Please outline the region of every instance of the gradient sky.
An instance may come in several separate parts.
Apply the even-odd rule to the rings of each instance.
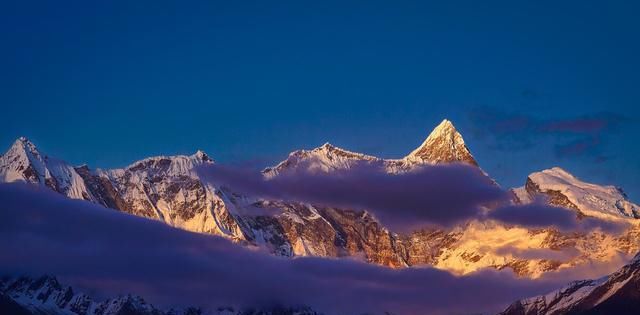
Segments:
[[[93,167],[120,167],[150,155],[188,153],[203,149],[219,162],[269,165],[285,158],[294,149],[316,147],[327,141],[345,148],[382,157],[402,157],[416,147],[443,118],[449,118],[458,127],[482,167],[505,186],[522,185],[528,173],[557,165],[588,181],[621,185],[637,203],[640,199],[640,150],[638,146],[640,103],[640,36],[639,3],[628,1],[446,1],[439,5],[417,2],[359,1],[283,1],[276,3],[240,1],[208,1],[180,2],[148,1],[66,2],[6,1],[0,5],[0,103],[3,118],[0,128],[0,146],[7,147],[19,136],[28,136],[46,153],[76,164],[87,163]]]

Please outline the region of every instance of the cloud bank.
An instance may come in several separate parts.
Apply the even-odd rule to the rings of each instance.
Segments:
[[[234,191],[261,198],[308,203],[324,206],[369,211],[386,227],[395,232],[408,233],[427,226],[449,227],[472,220],[491,220],[531,228],[556,228],[562,231],[574,231],[587,232],[596,228],[615,233],[623,231],[627,226],[595,218],[585,218],[579,219],[575,211],[551,206],[538,202],[526,205],[512,205],[512,194],[503,190],[477,168],[463,164],[453,164],[426,166],[405,173],[389,174],[380,164],[357,163],[350,169],[338,170],[327,173],[315,171],[305,167],[289,170],[274,177],[266,178],[257,171],[220,165],[208,165],[200,168],[199,173],[203,179],[217,186],[225,186]]]
[[[271,199],[302,202],[346,209],[365,209],[375,215],[384,225],[396,230],[405,230],[430,224],[435,225],[450,226],[480,215],[482,210],[480,205],[508,200],[509,194],[503,191],[497,186],[477,168],[461,164],[454,164],[438,166],[428,166],[409,172],[398,174],[389,174],[379,164],[358,163],[349,169],[333,171],[329,173],[313,171],[303,167],[299,169],[282,173],[267,180],[258,172],[250,170],[219,165],[210,165],[202,167],[199,172],[204,179],[219,186],[227,186],[233,190],[252,196]]]
[[[564,232],[580,232],[587,233],[595,229],[599,229],[606,232],[617,234],[622,232],[630,226],[622,221],[618,222],[608,221],[593,217],[579,218],[574,210],[542,204],[538,201],[530,204],[522,205],[506,205],[491,211],[487,214],[487,218],[495,220],[503,223],[521,226],[528,228],[542,228],[553,227]]]
[[[137,217],[100,207],[83,201],[71,200],[41,188],[16,184],[1,184],[0,191],[2,206],[0,213],[0,272],[6,274],[53,274],[70,283],[105,294],[129,293],[140,294],[156,305],[193,305],[207,307],[230,305],[238,306],[307,305],[327,313],[353,313],[390,311],[400,314],[446,314],[496,311],[515,299],[544,293],[566,281],[561,277],[539,280],[517,279],[508,271],[486,271],[459,277],[433,268],[409,268],[398,270],[347,260],[312,258],[285,259],[246,249],[221,238],[187,232],[169,227],[160,222]]]

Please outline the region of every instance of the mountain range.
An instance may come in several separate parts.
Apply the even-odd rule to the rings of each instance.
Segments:
[[[0,158],[0,182],[24,182],[45,186],[69,198],[81,199],[120,211],[164,222],[171,226],[195,232],[222,236],[245,246],[262,247],[279,256],[363,257],[367,262],[397,268],[418,265],[428,265],[463,275],[486,267],[499,269],[510,268],[520,276],[536,278],[548,272],[595,262],[607,262],[621,255],[631,255],[640,250],[638,243],[640,208],[629,200],[621,188],[587,183],[557,167],[530,174],[521,187],[510,189],[513,204],[525,204],[541,200],[548,204],[572,209],[580,217],[595,217],[616,222],[627,222],[630,227],[622,234],[611,233],[599,229],[581,232],[564,232],[554,228],[536,229],[513,226],[497,222],[472,220],[450,228],[429,227],[402,234],[391,232],[367,211],[346,209],[282,200],[268,200],[244,195],[201,178],[196,168],[216,163],[209,155],[201,151],[188,155],[150,157],[133,163],[126,168],[105,170],[72,165],[43,153],[28,139],[21,137]],[[315,149],[294,151],[282,162],[261,172],[266,178],[301,169],[325,172],[348,169],[359,163],[380,163],[390,173],[403,173],[427,165],[458,163],[480,167],[463,140],[462,136],[450,121],[445,120],[435,128],[421,145],[401,159],[383,159],[342,149],[327,143]],[[554,255],[526,255],[530,251],[547,251]],[[263,214],[266,208],[280,210],[273,214]]]

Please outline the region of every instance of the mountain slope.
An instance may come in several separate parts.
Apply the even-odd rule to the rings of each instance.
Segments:
[[[629,263],[613,274],[596,280],[588,280],[576,281],[563,288],[545,295],[526,299],[518,301],[509,306],[501,315],[548,315],[571,314],[578,315],[613,314],[626,315],[637,314],[640,303],[640,253]]]

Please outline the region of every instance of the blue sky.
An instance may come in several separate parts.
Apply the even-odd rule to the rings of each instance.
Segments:
[[[501,2],[451,1],[444,3],[369,1],[284,1],[277,3],[220,1],[168,2],[161,1],[57,2],[8,1],[0,4],[0,104],[4,118],[0,128],[0,146],[8,147],[17,136],[29,136],[44,152],[76,164],[87,163],[94,167],[120,167],[149,155],[191,153],[202,148],[219,162],[270,165],[282,159],[293,149],[316,147],[327,141],[348,149],[384,157],[401,157],[416,147],[443,118],[449,118],[458,127],[482,167],[506,187],[522,184],[530,172],[558,165],[587,180],[621,185],[635,201],[640,201],[640,150],[637,145],[640,77],[640,21],[636,16],[640,5],[621,1],[505,1]]]

